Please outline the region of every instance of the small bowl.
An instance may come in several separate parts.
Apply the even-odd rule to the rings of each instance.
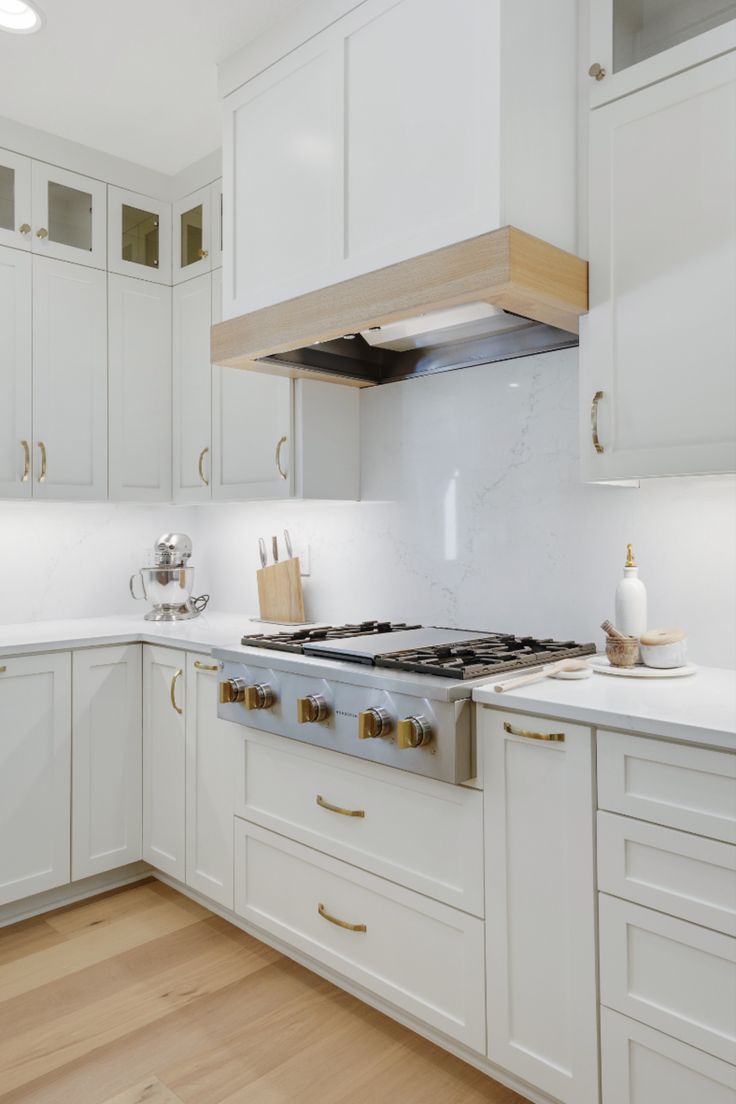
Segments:
[[[639,642],[638,638],[619,639],[606,637],[605,651],[611,665],[620,668],[630,668],[634,666],[639,658]]]

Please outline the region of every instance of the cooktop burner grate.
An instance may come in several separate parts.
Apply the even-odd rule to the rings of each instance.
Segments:
[[[541,640],[531,637],[517,637],[511,634],[489,634],[477,639],[458,644],[436,645],[414,650],[410,649],[378,656],[375,661],[376,665],[422,674],[428,674],[461,680],[477,678],[595,653],[597,647],[592,643],[580,644],[574,641]]]
[[[270,634],[252,634],[243,636],[241,641],[242,645],[255,648],[283,651],[300,654],[304,652],[305,645],[336,639],[352,638],[418,629],[419,625],[372,620],[359,623],[336,626],[309,627]]]

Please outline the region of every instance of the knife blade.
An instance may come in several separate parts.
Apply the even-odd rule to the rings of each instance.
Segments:
[[[277,536],[272,536],[272,552],[273,556],[274,564],[278,563],[279,559],[278,542]]]
[[[289,532],[286,528],[283,531],[285,545],[287,556],[290,559],[294,557],[293,548]]]
[[[264,568],[267,566],[267,556],[265,540],[262,537],[258,538],[259,552],[261,567]]]

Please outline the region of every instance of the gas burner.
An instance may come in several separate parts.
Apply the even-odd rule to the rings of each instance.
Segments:
[[[358,623],[352,623],[339,626],[326,626],[296,629],[270,634],[251,634],[243,636],[241,642],[243,646],[302,654],[306,646],[314,643],[338,639],[353,638],[406,631],[420,628],[420,626],[386,621],[371,620]]]
[[[474,679],[551,662],[596,653],[596,647],[594,643],[579,644],[574,641],[557,641],[549,638],[541,640],[531,637],[517,637],[510,634],[489,634],[460,644],[439,644],[414,650],[410,649],[384,654],[375,658],[376,665],[422,674],[429,674],[459,680]]]

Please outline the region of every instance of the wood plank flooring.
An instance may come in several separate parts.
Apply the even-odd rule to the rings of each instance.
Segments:
[[[525,1104],[522,1098],[157,881],[150,880],[0,930],[0,1104],[365,1104]]]

